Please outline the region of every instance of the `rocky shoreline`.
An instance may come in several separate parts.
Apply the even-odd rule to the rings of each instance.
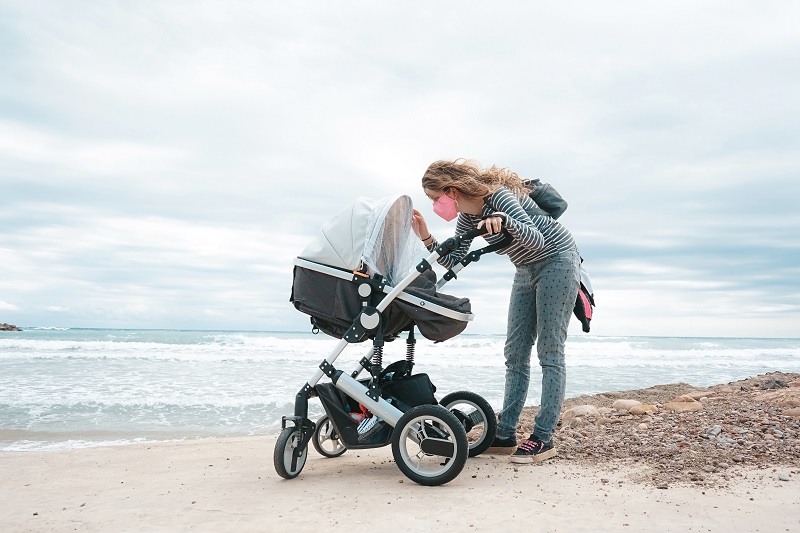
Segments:
[[[594,463],[607,462],[612,469],[615,464],[636,467],[640,477],[634,481],[651,483],[659,488],[666,488],[671,484],[686,484],[722,488],[730,486],[741,474],[737,467],[770,469],[777,480],[784,481],[800,478],[800,374],[775,372],[708,388],[699,388],[683,383],[657,386],[646,389],[579,396],[566,401],[555,437],[559,460]],[[518,441],[528,436],[519,429],[530,430],[537,408],[524,408],[517,435]]]
[[[21,329],[14,325],[5,323],[0,323],[0,331],[22,331]]]

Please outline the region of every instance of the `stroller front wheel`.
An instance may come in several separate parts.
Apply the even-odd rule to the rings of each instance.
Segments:
[[[455,415],[463,423],[469,444],[469,457],[474,457],[486,451],[491,445],[495,436],[497,422],[494,410],[488,402],[481,395],[468,391],[458,391],[446,395],[439,403]]]
[[[275,470],[280,476],[286,479],[292,479],[298,476],[305,465],[308,453],[307,447],[302,447],[301,431],[296,427],[287,427],[281,431],[275,445],[274,453],[273,457]]]
[[[334,458],[340,456],[347,451],[329,417],[325,415],[317,421],[316,428],[313,435],[312,442],[315,449],[323,456],[329,458]]]
[[[444,484],[454,479],[462,470],[467,460],[468,444],[463,425],[451,412],[439,405],[429,405],[425,404],[408,410],[399,420],[394,429],[392,436],[392,450],[394,458],[400,469],[408,478],[422,485],[433,486]]]

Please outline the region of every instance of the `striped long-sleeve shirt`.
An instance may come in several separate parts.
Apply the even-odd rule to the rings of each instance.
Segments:
[[[504,220],[504,227],[514,239],[510,245],[498,251],[497,254],[508,255],[513,264],[517,266],[528,264],[560,254],[575,247],[574,239],[568,230],[553,218],[547,215],[529,214],[536,205],[534,201],[526,196],[520,201],[518,197],[506,187],[502,187],[484,199],[483,210],[481,216],[459,213],[455,233],[460,234],[475,228],[483,218],[493,215],[501,216]],[[472,240],[463,240],[459,249],[441,258],[437,261],[446,268],[450,268],[462,260],[468,253]],[[485,240],[491,245],[503,239],[502,234],[484,235]],[[432,251],[439,244],[435,239],[427,248]]]

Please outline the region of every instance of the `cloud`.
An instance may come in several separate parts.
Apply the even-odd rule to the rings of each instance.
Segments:
[[[795,335],[800,217],[796,213],[800,102],[796,64],[800,40],[794,27],[800,8],[784,3],[623,4],[601,7],[587,1],[555,6],[513,2],[388,5],[265,2],[71,5],[12,1],[0,8],[0,248],[0,295],[14,306],[0,309],[17,322],[44,325],[307,330],[309,321],[290,305],[291,263],[324,221],[357,197],[409,193],[439,237],[447,236],[453,227],[436,218],[418,185],[423,170],[434,159],[470,157],[553,183],[571,203],[562,221],[575,234],[599,299],[592,331],[601,334]],[[447,287],[473,301],[477,316],[469,331],[502,333],[513,267],[502,257],[485,257]]]
[[[6,302],[4,301],[0,301],[0,310],[9,311],[14,311],[19,310],[19,307],[11,303]]]

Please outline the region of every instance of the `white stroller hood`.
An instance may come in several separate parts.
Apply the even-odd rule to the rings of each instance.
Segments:
[[[425,253],[425,249],[411,230],[413,206],[411,198],[405,194],[378,199],[360,197],[335,216],[322,225],[321,232],[300,254],[299,258],[353,271],[367,265],[369,275],[376,273],[381,274],[390,285],[403,278],[414,267],[419,257]]]
[[[290,300],[298,310],[311,316],[313,327],[341,339],[364,308],[359,289],[361,276],[355,275],[354,270],[366,271],[369,277],[379,273],[389,288],[401,287],[405,289],[380,303],[390,302],[383,312],[384,326],[382,333],[389,340],[413,322],[424,337],[435,341],[446,340],[462,332],[473,317],[469,300],[438,293],[435,272],[431,269],[419,272],[415,269],[428,252],[411,229],[413,209],[411,198],[405,194],[376,200],[360,197],[322,226],[320,233],[296,259]],[[371,336],[375,332],[368,332],[365,338]]]

